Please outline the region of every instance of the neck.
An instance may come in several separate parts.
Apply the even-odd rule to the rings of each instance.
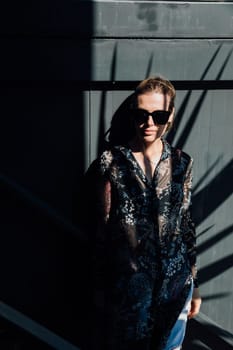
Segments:
[[[151,155],[155,154],[160,153],[163,147],[163,144],[160,138],[151,143],[142,142],[142,141],[137,138],[137,139],[132,140],[129,144],[129,145],[133,152],[140,152],[144,154]]]
[[[158,139],[152,143],[144,143],[141,152],[142,150],[142,153],[149,157],[154,156],[160,155],[162,151],[163,145],[161,139]]]

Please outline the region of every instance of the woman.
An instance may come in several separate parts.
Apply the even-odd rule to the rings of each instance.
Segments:
[[[166,142],[164,135],[172,124],[174,116],[175,89],[169,81],[161,77],[153,77],[141,82],[130,99],[130,105],[126,113],[117,120],[116,115],[112,120],[109,137],[110,148],[104,151],[91,165],[86,173],[85,202],[84,208],[88,211],[90,219],[85,223],[91,246],[91,261],[93,302],[91,309],[93,332],[91,349],[123,350],[136,349],[166,350],[181,349],[187,320],[198,313],[201,302],[197,283],[195,230],[190,211],[191,202],[192,160],[188,154],[172,147]]]

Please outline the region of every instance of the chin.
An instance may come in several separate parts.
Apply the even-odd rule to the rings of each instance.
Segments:
[[[143,141],[145,142],[152,143],[159,139],[159,137],[158,136],[154,136],[153,134],[153,136],[149,135],[147,137],[145,134],[142,138]]]

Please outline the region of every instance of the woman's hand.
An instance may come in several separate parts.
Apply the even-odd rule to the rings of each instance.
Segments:
[[[191,307],[188,316],[189,320],[190,319],[196,316],[199,312],[202,301],[200,295],[199,290],[198,288],[194,288],[191,303]]]

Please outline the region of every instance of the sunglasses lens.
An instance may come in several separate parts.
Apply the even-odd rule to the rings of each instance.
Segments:
[[[170,114],[170,112],[168,111],[158,110],[154,112],[153,111],[152,118],[153,116],[154,123],[156,123],[160,125],[165,125],[168,121]]]
[[[170,114],[170,112],[169,111],[159,110],[149,113],[147,110],[141,109],[138,108],[133,111],[133,117],[136,122],[136,123],[141,124],[146,123],[148,119],[149,116],[151,115],[155,124],[164,125],[166,124],[169,118]]]
[[[133,113],[134,120],[139,124],[143,124],[143,123],[147,122],[149,113],[148,115],[147,111],[140,109],[135,109]]]

